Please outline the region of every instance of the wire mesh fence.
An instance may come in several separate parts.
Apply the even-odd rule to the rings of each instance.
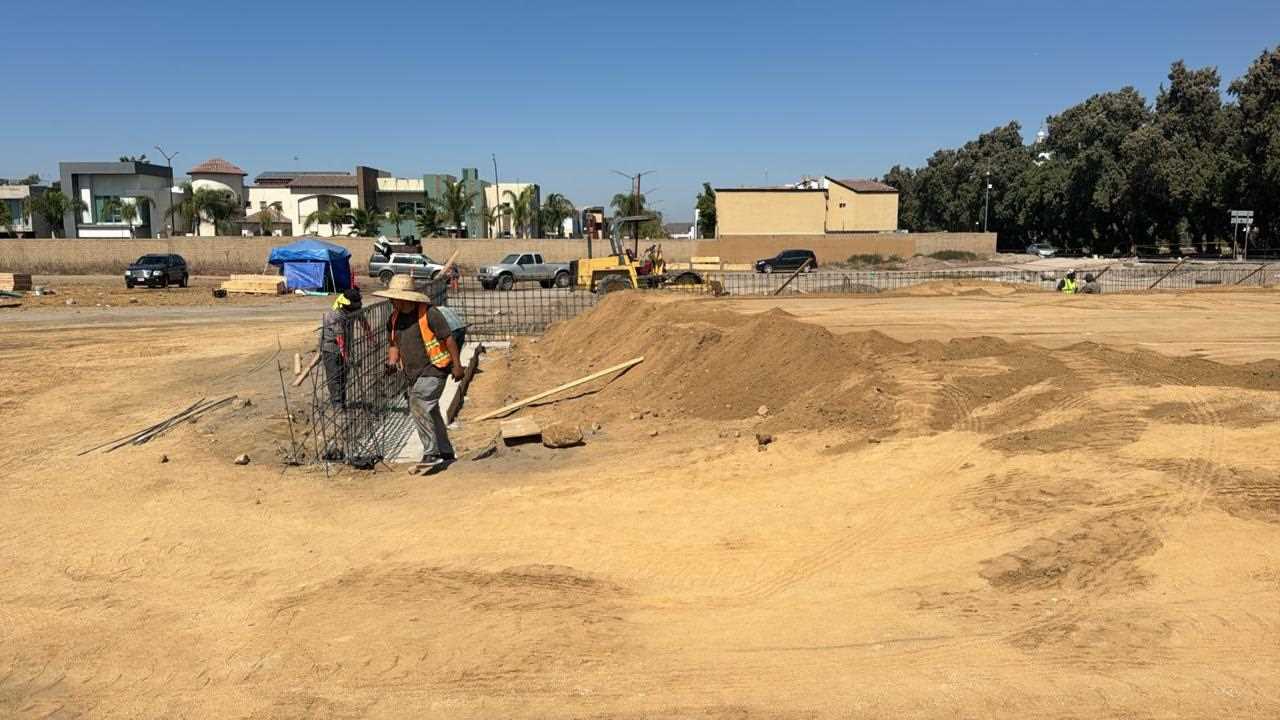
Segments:
[[[397,454],[412,425],[405,396],[406,380],[403,373],[388,374],[385,369],[389,339],[390,302],[375,302],[348,316],[342,329],[346,358],[325,357],[312,375],[312,446],[307,454],[318,462],[342,462],[364,467]],[[586,290],[518,286],[508,291],[486,289],[470,278],[449,283],[431,282],[421,288],[440,306],[449,308],[466,330],[467,341],[491,341],[544,333],[554,322],[571,319],[594,306],[601,296]],[[1012,284],[1024,289],[1055,291],[1066,270],[953,269],[929,271],[853,271],[825,270],[798,274],[706,273],[707,279],[718,281],[727,296],[876,294],[935,282],[978,281]],[[1261,287],[1280,283],[1280,263],[1239,264],[1169,263],[1093,270],[1106,294],[1222,287]]]
[[[359,466],[368,466],[393,454],[392,443],[404,433],[389,418],[392,408],[404,404],[405,379],[402,373],[389,374],[385,371],[389,336],[388,324],[392,309],[390,303],[379,302],[347,315],[339,332],[345,348],[345,357],[336,353],[322,353],[320,365],[312,374],[311,447],[308,454],[317,462],[343,462]],[[404,428],[409,421],[405,412]]]

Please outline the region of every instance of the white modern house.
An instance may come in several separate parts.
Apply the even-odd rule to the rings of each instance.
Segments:
[[[509,210],[516,198],[527,188],[532,188],[533,198],[530,221],[531,235],[536,236],[538,232],[538,211],[540,207],[540,187],[535,183],[503,182],[496,184],[486,184],[483,189],[486,208],[496,208],[502,205]],[[489,237],[506,237],[516,235],[509,212],[503,214],[494,222],[489,222]]]
[[[28,204],[31,198],[36,197],[46,191],[47,187],[40,185],[0,184],[0,203],[6,207],[11,223],[7,225],[0,225],[0,234],[16,237],[48,237],[51,229],[40,215],[28,212]]]
[[[108,238],[153,237],[163,230],[174,198],[172,170],[168,167],[144,162],[64,162],[59,165],[62,192],[83,202],[84,208],[82,212],[68,211],[64,217],[63,230],[68,238]],[[113,212],[107,201],[113,199],[138,206],[139,211],[131,229],[118,212]]]

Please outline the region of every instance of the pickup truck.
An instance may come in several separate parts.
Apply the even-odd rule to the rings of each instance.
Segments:
[[[541,254],[529,252],[509,254],[496,264],[480,267],[477,277],[483,288],[490,289],[511,290],[516,282],[538,281],[543,288],[568,288],[572,282],[568,263],[546,263]]]
[[[389,284],[392,277],[398,274],[407,274],[416,279],[430,279],[442,270],[443,266],[425,255],[409,253],[392,253],[389,258],[376,253],[370,257],[369,266],[369,276],[378,278],[385,285]]]

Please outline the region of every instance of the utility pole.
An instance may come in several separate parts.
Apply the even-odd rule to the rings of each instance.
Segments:
[[[992,187],[990,180],[990,171],[986,171],[984,179],[985,185],[984,208],[983,213],[983,231],[985,234],[988,230],[989,198],[990,191]]]
[[[496,212],[501,205],[501,195],[499,182],[498,167],[496,156],[496,152],[492,156],[495,180],[494,184],[495,196],[495,219],[500,220],[501,215]],[[492,232],[492,237],[497,239],[499,231],[499,223],[495,220],[494,228]],[[486,225],[488,225],[488,218],[486,217]]]
[[[169,202],[163,213],[168,219],[167,223],[168,233],[171,238],[173,234],[173,227],[172,229],[173,215],[172,211],[173,203],[173,172],[172,159],[178,155],[180,151],[176,151],[171,154],[168,153],[157,144],[153,147],[165,157],[170,173],[170,185],[168,191]]]
[[[644,175],[653,173],[655,170],[648,170],[637,173],[633,175],[616,170],[611,170],[614,173],[632,180],[631,214],[634,216],[640,214],[641,191],[641,179]],[[632,223],[633,227],[633,240],[638,241],[638,223]]]

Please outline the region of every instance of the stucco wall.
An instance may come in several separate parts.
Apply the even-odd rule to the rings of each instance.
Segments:
[[[272,247],[291,243],[295,238],[256,237],[183,237],[164,239],[18,239],[0,238],[0,272],[22,272],[38,274],[115,274],[141,255],[148,253],[174,253],[184,256],[195,274],[220,274],[262,271]],[[586,255],[586,241],[581,239],[491,240],[477,239],[429,239],[424,242],[424,253],[443,263],[455,249],[461,250],[457,262],[469,271],[483,264],[495,262],[510,252],[536,251],[552,262],[566,262]],[[358,275],[365,272],[374,241],[369,238],[326,238],[351,250],[353,267]],[[668,240],[662,242],[665,256],[671,261],[686,261],[691,257],[694,240]],[[607,251],[608,241],[597,240],[592,244],[596,255]]]
[[[887,257],[895,255],[905,258],[918,254],[926,255],[943,250],[969,251],[984,257],[995,253],[996,233],[859,233],[833,234],[721,236],[715,240],[696,240],[695,255],[700,256],[719,256],[725,263],[749,263],[775,254],[786,249],[809,249],[814,251],[820,263],[843,261],[854,254],[875,254]]]
[[[812,234],[819,235],[823,233],[826,213],[826,195],[822,190],[800,191],[775,191],[727,190],[717,191],[716,202],[717,232],[721,235],[730,236],[739,235]]]
[[[828,189],[829,195],[827,205],[826,230],[830,232],[841,232],[892,231],[897,229],[899,196],[895,193],[861,193],[855,192],[835,182],[831,182]]]

